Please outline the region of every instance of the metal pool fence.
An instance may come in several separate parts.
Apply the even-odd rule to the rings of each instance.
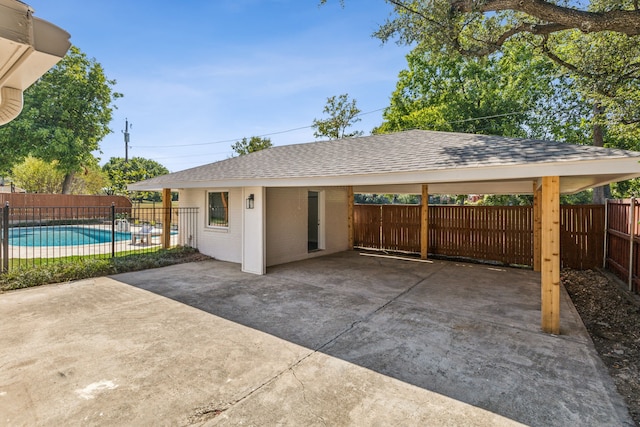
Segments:
[[[198,208],[178,207],[131,210],[133,208],[112,206],[102,207],[12,207],[7,204],[2,209],[0,220],[0,249],[1,271],[6,272],[11,269],[53,263],[62,259],[85,258],[109,258],[156,251],[161,248],[184,246],[197,248],[197,222]]]

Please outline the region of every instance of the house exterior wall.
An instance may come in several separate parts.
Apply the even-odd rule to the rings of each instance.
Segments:
[[[299,188],[269,188],[265,191],[267,196],[266,207],[266,265],[270,266],[315,257],[346,250],[348,249],[348,222],[347,189],[342,187],[310,188],[303,187]],[[317,191],[320,195],[320,228],[319,251],[308,252],[308,191]]]
[[[261,275],[266,273],[265,240],[265,199],[266,191],[264,187],[245,187],[243,190],[243,200],[246,202],[248,198],[253,198],[254,204],[253,208],[246,208],[242,210],[243,214],[242,251],[242,271]]]
[[[334,187],[270,188],[253,187],[249,188],[228,188],[184,189],[179,191],[180,206],[197,207],[201,213],[198,218],[197,233],[198,250],[202,253],[223,261],[241,263],[246,271],[262,275],[259,265],[260,247],[266,250],[266,266],[270,266],[324,255],[349,249],[348,244],[348,214],[347,189],[343,187]],[[229,226],[225,228],[207,227],[207,194],[212,191],[229,191]],[[308,252],[308,191],[317,191],[320,196],[320,234],[318,251]],[[245,200],[250,193],[254,194],[256,204],[253,210],[245,210]],[[264,213],[263,221],[264,231],[260,228],[260,212]],[[259,238],[263,231],[265,240]]]
[[[242,219],[244,203],[242,188],[210,188],[206,189],[179,189],[180,206],[198,207],[200,213],[197,227],[198,239],[198,249],[202,253],[220,260],[238,263],[242,263]],[[208,205],[207,196],[209,191],[229,191],[229,226],[225,228],[221,227],[207,227],[207,217]]]

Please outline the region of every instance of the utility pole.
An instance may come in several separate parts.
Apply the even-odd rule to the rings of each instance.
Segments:
[[[125,119],[125,129],[123,133],[124,133],[125,148],[125,163],[129,162],[128,161],[128,151],[130,139],[128,119]]]

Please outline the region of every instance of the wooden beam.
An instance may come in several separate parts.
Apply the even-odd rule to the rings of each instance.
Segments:
[[[543,332],[554,334],[560,334],[560,196],[559,191],[560,178],[556,176],[542,177],[541,208],[542,213],[541,220],[542,229],[541,260],[541,325]]]
[[[420,237],[421,249],[421,259],[427,259],[428,255],[428,185],[424,184],[422,186],[421,211],[421,233]]]
[[[171,220],[171,209],[172,205],[171,196],[171,188],[164,188],[162,191],[163,215],[162,228],[162,248],[167,250],[170,246],[170,242]]]
[[[632,197],[630,200],[629,223],[629,246],[628,279],[628,291],[633,292],[634,254],[634,248],[635,244],[634,240],[637,220],[635,215],[636,211],[636,198]]]
[[[542,225],[541,220],[541,188],[536,180],[533,183],[533,269],[536,273],[541,271],[541,229]]]
[[[354,247],[354,191],[352,186],[347,186],[348,210],[348,214],[347,218],[348,222],[348,247],[351,251]]]

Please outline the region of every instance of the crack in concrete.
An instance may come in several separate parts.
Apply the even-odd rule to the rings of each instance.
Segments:
[[[310,357],[317,352],[315,350],[310,352],[287,367],[248,392],[235,400],[227,403],[221,408],[217,408],[214,410],[219,412],[213,416],[219,415],[219,414],[228,410],[247,399],[251,396],[265,387],[271,384],[281,377],[287,372],[290,371],[293,373],[293,369],[305,360]],[[300,382],[297,378],[294,372],[294,377]],[[305,399],[306,402],[306,396]]]
[[[292,367],[291,371],[293,376],[298,382],[302,387],[302,394],[304,402],[307,404],[310,413],[322,422],[322,424],[326,426],[327,424],[324,418],[318,414],[311,410],[311,406],[306,397],[306,388],[304,384],[298,377],[296,374],[294,369]]]
[[[442,267],[436,271],[434,271],[421,278],[415,283],[397,295],[375,309],[360,319],[354,322],[348,327],[328,341],[317,348],[314,352],[318,352],[332,344],[344,335],[350,332],[358,325],[366,321],[370,320],[373,316],[382,311],[387,307],[410,292],[444,267]]]
[[[287,367],[237,399],[224,405],[224,408],[217,408],[213,411],[218,411],[214,417],[240,403],[280,378],[290,370],[294,377],[303,386],[303,397],[305,402],[309,404],[306,398],[306,389],[304,385],[298,378],[294,370],[297,367],[310,357],[320,352],[343,336],[351,331],[358,325],[370,319],[375,315],[410,292],[443,268],[442,267],[420,278],[418,281],[401,292],[358,320],[354,321],[351,325],[340,332],[328,341],[314,349]],[[314,415],[326,425],[325,420],[320,416],[312,412]]]

